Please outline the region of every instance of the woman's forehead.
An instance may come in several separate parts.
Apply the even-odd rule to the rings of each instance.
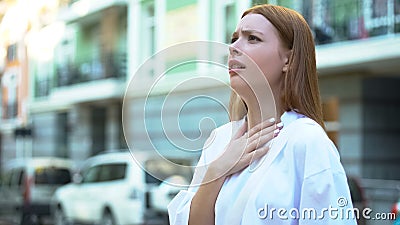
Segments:
[[[236,32],[241,32],[245,30],[249,30],[256,31],[262,33],[269,31],[269,29],[273,28],[273,26],[263,15],[259,14],[248,14],[242,18],[239,22],[236,28]]]

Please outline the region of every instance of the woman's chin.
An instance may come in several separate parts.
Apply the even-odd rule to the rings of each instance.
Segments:
[[[241,96],[250,90],[247,89],[249,89],[247,85],[241,80],[241,81],[236,80],[232,80],[231,78],[230,85],[233,91],[237,93],[237,94]]]

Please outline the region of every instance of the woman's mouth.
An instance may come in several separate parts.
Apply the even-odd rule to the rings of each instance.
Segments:
[[[237,64],[233,65],[229,68],[232,69],[243,69],[246,67],[239,65],[235,65]]]
[[[246,67],[242,64],[238,62],[234,61],[230,61],[229,64],[229,74],[231,75],[236,74],[240,71],[245,69]]]

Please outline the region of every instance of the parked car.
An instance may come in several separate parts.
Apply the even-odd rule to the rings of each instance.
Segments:
[[[357,223],[359,225],[364,225],[366,224],[366,220],[362,215],[363,210],[367,207],[367,201],[363,190],[361,186],[358,178],[353,176],[348,176],[348,183],[350,191],[352,201],[354,209],[355,208],[357,208],[360,213]]]
[[[151,204],[153,210],[157,212],[166,213],[167,211],[167,207],[168,205],[174,197],[178,194],[181,189],[189,184],[187,179],[185,177],[178,175],[174,175],[176,176],[171,176],[166,179],[159,185],[151,190],[150,191],[150,206]],[[173,184],[175,185],[170,185]],[[178,187],[180,186],[181,188]]]
[[[56,189],[62,185],[71,182],[73,171],[73,164],[70,160],[51,157],[28,158],[12,160],[6,164],[2,171],[3,171],[0,189],[0,218],[20,224],[34,224],[43,220],[50,219],[50,204],[51,198]]]
[[[160,208],[153,210],[151,196],[152,190],[158,187],[162,180],[166,180],[171,176],[181,176],[183,180],[187,183],[191,180],[192,171],[189,167],[181,169],[177,169],[170,163],[164,159],[157,158],[148,151],[134,153],[134,159],[129,151],[112,151],[114,152],[104,153],[88,158],[82,167],[80,175],[75,175],[73,183],[62,187],[57,190],[52,201],[54,217],[56,225],[62,225],[76,222],[80,223],[103,224],[117,224],[121,225],[130,224],[141,224],[158,222],[162,224],[167,221],[165,217],[167,210],[165,204],[164,215],[160,212]],[[168,196],[162,199],[171,200],[181,187],[174,187],[164,194]],[[191,161],[182,159],[179,164],[185,163],[189,165]]]

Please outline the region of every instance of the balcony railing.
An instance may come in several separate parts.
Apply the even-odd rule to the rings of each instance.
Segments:
[[[314,31],[316,42],[318,44],[322,44],[350,40],[367,38],[375,36],[388,35],[400,32],[400,1],[396,0],[337,0],[333,1],[327,0],[316,1],[310,0],[304,0],[302,13]]]
[[[76,84],[103,79],[112,78],[119,78],[126,77],[126,69],[127,65],[126,53],[111,53],[99,58],[87,58],[75,64],[56,65],[56,73],[57,77],[56,84],[57,87],[67,86]]]
[[[35,97],[39,98],[40,97],[44,97],[49,95],[51,86],[51,81],[47,76],[46,78],[36,79],[35,82]]]

